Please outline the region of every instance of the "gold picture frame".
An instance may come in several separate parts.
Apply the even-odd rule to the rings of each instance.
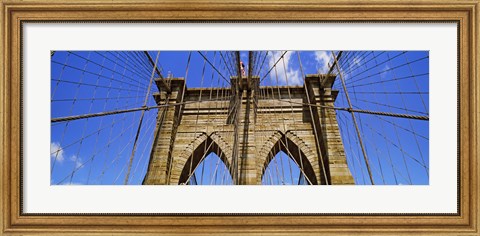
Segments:
[[[202,0],[196,1],[168,0],[115,0],[106,2],[99,0],[3,0],[1,4],[2,16],[2,55],[0,88],[2,96],[0,106],[2,130],[0,151],[2,160],[1,173],[1,234],[8,235],[47,234],[70,235],[107,235],[116,234],[131,235],[209,233],[235,234],[316,235],[322,233],[329,234],[350,235],[354,232],[383,235],[414,234],[429,234],[478,235],[480,222],[479,212],[480,202],[478,193],[479,183],[479,135],[480,78],[478,73],[479,0],[453,1],[416,0],[410,1],[393,0],[389,1],[363,0],[354,1],[334,0],[256,1],[252,0],[234,1],[222,1]],[[21,72],[22,68],[21,47],[22,41],[21,36],[22,22],[32,22],[61,21],[173,21],[286,21],[318,21],[339,22],[343,21],[400,22],[430,21],[437,22],[457,22],[459,37],[459,126],[459,214],[415,214],[395,215],[383,214],[275,215],[240,215],[232,214],[178,215],[66,214],[22,214],[21,189],[22,125],[20,120],[22,108]]]

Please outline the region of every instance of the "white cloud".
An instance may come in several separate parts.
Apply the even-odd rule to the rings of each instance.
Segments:
[[[357,66],[360,66],[360,64],[362,60],[363,59],[357,56],[356,55],[353,59],[353,64]]]
[[[329,60],[330,62],[331,56],[327,51],[315,51],[314,54],[315,59],[317,63],[317,67],[320,73],[327,73],[329,68],[328,64]]]
[[[291,61],[292,57],[295,53],[293,51],[289,51],[283,56],[283,60],[280,59],[284,52],[285,51],[274,51],[269,54],[269,61],[270,69],[278,61],[276,65],[276,74],[275,71],[275,67],[270,73],[270,77],[271,81],[275,84],[282,85],[301,85],[303,82],[299,68],[296,69],[292,68],[292,64]],[[277,80],[277,75],[278,77],[278,83]]]
[[[382,79],[386,77],[390,71],[391,68],[386,63],[383,69],[383,70],[380,75]]]
[[[78,169],[82,168],[83,167],[82,164],[83,163],[81,158],[75,155],[72,155],[70,158],[71,161],[75,163],[75,168]]]
[[[349,72],[349,74],[353,72],[351,71],[357,71],[357,72],[354,73],[358,73],[358,72],[358,70],[361,65],[361,63],[363,60],[364,59],[358,56],[354,56],[352,59],[352,63],[349,64],[348,74]]]
[[[51,142],[50,150],[51,154],[51,158],[56,159],[56,161],[61,162],[64,160],[64,153],[63,149],[59,143],[55,142]]]

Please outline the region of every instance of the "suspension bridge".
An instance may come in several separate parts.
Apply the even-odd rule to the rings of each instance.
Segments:
[[[133,185],[148,184],[191,185],[319,185],[344,184],[371,185],[429,185],[429,53],[424,51],[51,51],[51,157],[50,172],[52,185]]]

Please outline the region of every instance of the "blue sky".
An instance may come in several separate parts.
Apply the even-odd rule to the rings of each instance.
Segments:
[[[51,71],[51,114],[53,118],[141,107],[144,101],[152,71],[152,67],[142,52],[124,51],[58,51],[52,56]],[[51,123],[51,184],[123,184],[126,175],[141,112],[134,112],[63,122]],[[397,51],[344,51],[340,61],[343,77],[354,108],[358,109],[415,115],[428,116],[429,67],[428,52],[422,51],[401,52]],[[355,113],[371,168],[375,184],[428,184],[429,153],[428,148],[428,121]],[[331,52],[325,51],[272,51],[258,55],[257,64],[263,66],[256,71],[264,78],[261,85],[302,85],[304,74],[326,73],[332,62]],[[213,64],[226,79],[233,71],[225,65],[224,61],[230,61],[225,52],[213,52],[161,51],[158,62],[163,76],[187,77],[187,87],[225,87],[230,85],[205,61],[200,52]],[[364,161],[353,124],[351,114],[345,111],[336,111],[349,167],[357,184],[370,184]],[[141,184],[146,171],[156,118],[156,109],[145,112],[128,184]],[[279,153],[266,170],[265,184],[297,184],[300,174],[298,167],[285,153]],[[194,179],[198,184],[228,184],[232,181],[224,164],[212,153],[197,168]],[[335,107],[348,107],[342,85],[338,76],[334,88],[340,90]],[[248,52],[241,52],[241,60],[248,65]],[[148,95],[147,106],[155,105],[153,97]],[[276,68],[266,76],[267,71],[278,61]],[[154,61],[158,53],[152,51],[150,54]],[[153,85],[149,94],[158,91]],[[287,171],[293,166],[293,172]]]

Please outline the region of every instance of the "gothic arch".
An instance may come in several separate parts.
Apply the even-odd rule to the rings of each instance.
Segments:
[[[203,132],[196,137],[174,161],[171,177],[170,183],[178,183],[180,184],[186,181],[190,173],[190,164],[192,164],[192,171],[197,166],[204,155],[207,156],[212,152],[216,154],[222,161],[230,172],[232,171],[230,167],[232,153],[232,149],[218,133],[214,132],[209,135]]]
[[[320,173],[316,173],[314,168],[315,160],[315,154],[303,140],[292,132],[288,131],[284,134],[280,131],[275,131],[267,140],[260,150],[259,155],[260,159],[257,163],[257,167],[259,175],[257,177],[257,182],[260,183],[265,170],[278,152],[283,151],[299,165],[303,167],[305,174],[310,181],[315,185],[322,181],[319,177]],[[288,149],[284,147],[288,145]]]

